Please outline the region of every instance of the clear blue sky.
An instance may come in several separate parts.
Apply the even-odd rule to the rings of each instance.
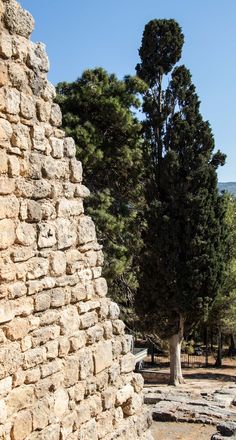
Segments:
[[[236,0],[90,0],[20,0],[21,5],[32,13],[36,21],[36,27],[31,39],[35,41],[42,41],[46,44],[51,63],[49,78],[54,84],[60,81],[71,81],[76,79],[84,69],[102,66],[111,73],[115,73],[121,78],[126,74],[134,74],[143,30],[145,25],[150,19],[159,18],[175,18],[182,27],[185,38],[182,62],[190,69],[201,101],[201,110],[204,118],[209,120],[215,136],[216,146],[227,154],[227,163],[219,172],[219,181],[236,181],[236,72]]]

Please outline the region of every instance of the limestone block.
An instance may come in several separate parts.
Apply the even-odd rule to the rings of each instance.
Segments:
[[[8,160],[9,172],[9,176],[12,177],[16,177],[20,175],[20,164],[19,159],[15,156],[9,156]]]
[[[7,420],[7,408],[4,400],[0,400],[0,424],[4,424]]]
[[[86,313],[80,317],[81,322],[80,327],[82,329],[86,329],[93,326],[93,325],[97,324],[98,320],[98,316],[96,312],[92,311],[94,312],[90,312]]]
[[[131,416],[140,411],[142,406],[143,402],[142,396],[136,393],[135,393],[128,402],[125,403],[125,405],[123,405],[123,411],[126,416]]]
[[[38,348],[30,349],[29,351],[25,352],[24,357],[23,369],[24,368],[26,369],[34,367],[46,361],[46,348],[44,347],[40,347]]]
[[[59,320],[62,335],[72,336],[78,330],[80,325],[80,321],[76,307],[72,306],[68,306],[61,312],[60,317],[60,322]]]
[[[8,82],[8,71],[7,66],[4,64],[5,63],[0,61],[0,86],[5,86]]]
[[[31,119],[35,118],[36,110],[35,101],[33,97],[32,96],[21,93],[20,112],[22,116],[26,119]]]
[[[26,336],[22,339],[20,343],[22,352],[24,352],[28,350],[32,347],[31,338],[28,334],[27,336]]]
[[[35,258],[30,259],[28,265],[27,279],[30,280],[36,279],[40,277],[45,276],[48,274],[49,266],[49,262],[47,259],[43,258],[33,257]]]
[[[96,423],[94,419],[91,419],[91,420],[82,425],[79,432],[80,432],[80,440],[98,440],[98,435],[96,425]]]
[[[11,33],[15,33],[24,37],[29,37],[32,32],[34,28],[34,20],[30,13],[22,8],[15,0],[10,1],[12,2],[7,2],[6,7],[4,18],[5,23],[7,27]]]
[[[1,35],[0,42],[0,53],[1,57],[6,58],[11,58],[12,54],[12,40],[10,35],[6,33],[2,33]]]
[[[7,281],[5,282],[15,281],[16,273],[16,267],[9,263],[4,264],[4,263],[0,265],[0,281]],[[1,226],[1,221],[0,224]],[[1,234],[0,236],[1,238]]]
[[[11,433],[11,436],[12,440],[24,440],[32,431],[32,417],[31,412],[27,410],[28,411],[22,411],[17,414]]]
[[[60,334],[60,328],[57,324],[53,326],[45,326],[45,327],[34,330],[31,334],[32,338],[32,346],[34,347],[43,345],[47,342],[51,340],[54,340],[58,338]]]
[[[33,313],[34,308],[33,304],[33,300],[32,298],[23,297],[16,299],[14,303],[15,309],[15,316],[24,316],[22,317],[28,316]]]
[[[5,92],[5,104],[6,112],[11,114],[14,115],[18,114],[20,110],[20,102],[21,98],[20,93],[17,89],[13,88],[7,88]]]
[[[59,357],[64,357],[69,353],[70,347],[70,342],[67,337],[61,337],[59,340]]]
[[[44,82],[44,86],[43,89],[41,93],[42,94],[42,98],[46,101],[53,101],[55,99],[56,95],[56,91],[55,87],[52,83],[47,80]]]
[[[5,143],[10,140],[11,136],[12,136],[12,132],[13,132],[11,124],[6,120],[2,118],[0,118],[0,145],[3,146],[4,146]]]
[[[106,341],[102,342],[102,341],[97,344],[96,349],[94,355],[94,360],[95,374],[97,374],[107,368],[111,366],[112,362],[112,345],[111,341]]]
[[[135,356],[131,353],[126,354],[128,355],[123,356],[123,358],[121,360],[121,372],[124,373],[128,373],[134,370],[135,366]]]
[[[78,284],[72,288],[71,293],[71,302],[74,303],[75,303],[82,300],[86,299],[87,295],[87,292],[85,288],[82,284]]]
[[[64,139],[64,153],[66,157],[70,157],[70,158],[75,156],[76,152],[76,148],[75,143],[73,138],[72,138],[69,137]]]
[[[28,150],[30,146],[29,130],[30,129],[22,124],[18,123],[18,124],[13,125],[13,132],[11,140],[13,146],[18,148],[20,150],[24,151]]]
[[[35,303],[34,308],[36,312],[42,311],[46,310],[50,308],[51,298],[51,297],[50,293],[45,293],[47,292],[35,296]]]
[[[128,384],[124,386],[124,387],[117,391],[116,396],[116,405],[122,405],[130,399],[131,399],[134,394],[134,390],[132,386],[129,384]]]
[[[60,127],[62,123],[62,115],[61,110],[58,104],[53,103],[51,109],[50,121],[53,126]]]
[[[90,328],[86,331],[87,337],[87,344],[93,344],[99,341],[103,338],[104,329],[103,328],[101,325],[96,325]]]
[[[66,271],[66,257],[64,252],[58,251],[56,252],[52,252],[50,255],[50,261],[52,274],[55,276],[58,276],[63,275]]]
[[[106,410],[113,408],[115,404],[116,398],[116,393],[117,391],[115,387],[108,387],[107,389],[103,391],[102,396],[102,401],[103,409]]]
[[[12,196],[4,197],[0,197],[0,219],[9,218],[17,218],[19,213],[19,202],[17,198],[13,195]]]
[[[33,43],[31,42],[29,49],[27,61],[27,63],[29,67],[36,71],[39,70],[43,72],[48,72],[49,68],[49,62],[48,57],[45,50],[45,45],[42,43]]]
[[[80,218],[78,224],[78,240],[79,244],[84,244],[88,242],[92,241],[96,239],[96,235],[95,228],[94,224],[91,218],[87,216],[84,216]]]
[[[44,378],[52,375],[62,370],[62,364],[60,359],[56,359],[46,364],[41,366],[41,377]]]
[[[24,67],[18,63],[11,63],[9,66],[9,77],[13,87],[17,88],[19,90],[23,89],[26,87],[27,83],[28,82],[26,73]]]
[[[81,184],[77,184],[75,188],[75,197],[85,198],[89,196],[90,194],[90,193],[89,189],[85,186]]]
[[[79,376],[79,368],[78,357],[73,355],[70,355],[69,357],[68,355],[64,362],[64,382],[66,387],[68,387],[74,385],[78,382]]]
[[[84,380],[85,379],[91,374],[93,374],[93,370],[94,370],[92,353],[90,349],[86,348],[82,348],[79,352],[79,366],[80,380]]]
[[[100,278],[95,279],[94,282],[95,290],[96,294],[102,297],[106,296],[106,295],[108,291],[107,283],[105,279],[100,277]]]
[[[12,376],[10,376],[5,378],[1,380],[0,381],[0,396],[1,398],[7,395],[11,391],[12,387]]]
[[[76,426],[78,429],[81,425],[89,420],[90,420],[90,407],[89,403],[86,398],[86,400],[80,403],[77,407],[77,413],[76,421]]]
[[[120,364],[119,366],[118,362],[113,362],[112,366],[109,369],[109,379],[111,384],[115,384],[117,381],[120,375]]]
[[[29,200],[28,202],[27,200],[27,220],[31,222],[40,222],[42,219],[42,211],[40,203],[37,202],[33,200]]]
[[[43,122],[48,122],[50,117],[51,111],[51,102],[46,102],[42,99],[41,99],[37,101],[37,106],[36,104],[37,110],[37,115],[40,121]]]
[[[58,288],[56,288],[51,290],[51,307],[60,307],[64,305],[65,305],[66,299],[66,292],[64,289]]]
[[[23,385],[21,386],[16,388],[11,391],[10,392],[7,397],[6,400],[7,405],[8,409],[8,415],[13,414],[18,411],[28,408],[32,406],[35,400],[34,391],[34,387],[31,385]]]
[[[70,163],[71,175],[71,181],[75,183],[80,183],[82,180],[82,174],[83,170],[82,169],[82,163],[75,159],[71,159]]]
[[[19,340],[23,338],[28,334],[29,330],[29,324],[27,319],[21,318],[15,318],[17,319],[13,319],[10,324],[8,324],[5,328],[6,337],[12,341]]]
[[[86,333],[83,331],[77,331],[71,336],[69,340],[70,344],[70,351],[72,352],[76,352],[81,348],[83,348],[86,344]]]
[[[42,170],[43,176],[49,179],[57,179],[63,176],[65,176],[66,172],[66,164],[60,162],[60,163],[55,159],[54,159],[50,156],[49,156],[45,158],[42,164]]]
[[[142,389],[143,389],[144,381],[144,380],[141,374],[139,374],[133,373],[133,377],[131,382],[133,387],[134,387],[135,392],[137,393],[141,393]]]
[[[58,214],[59,217],[63,217],[78,216],[83,213],[83,204],[82,200],[76,201],[78,200],[72,200],[62,199],[58,204],[57,208]]]
[[[50,140],[51,147],[52,149],[52,153],[51,153],[53,158],[58,159],[63,157],[63,140],[61,139],[55,138],[57,137],[52,137]]]
[[[32,197],[35,199],[43,199],[49,197],[49,198],[51,197],[52,189],[51,184],[46,181],[47,180],[42,179],[42,180],[34,182],[33,189]]]
[[[32,130],[33,146],[35,149],[40,151],[43,152],[46,150],[46,143],[45,132],[45,128],[43,124],[39,125],[34,125],[33,129]]]
[[[58,345],[58,340],[52,340],[54,341],[50,341],[46,344],[47,354],[47,359],[51,359],[50,360],[54,359],[58,357],[58,349],[59,343]]]
[[[104,439],[106,435],[107,435],[113,431],[114,430],[113,425],[113,412],[111,411],[105,411],[98,417],[97,428],[98,436],[100,439]]]
[[[38,239],[38,244],[39,248],[44,248],[51,247],[55,245],[57,241],[56,236],[56,230],[55,226],[51,223],[40,223],[38,227],[39,232]]]
[[[57,219],[57,229],[58,245],[58,249],[65,249],[70,247],[76,244],[77,238],[76,230],[74,225],[70,220],[61,218],[63,219]]]
[[[25,384],[32,384],[38,382],[40,380],[41,372],[39,367],[34,368],[30,369],[25,372]]]
[[[48,425],[51,411],[49,399],[45,398],[40,400],[34,406],[32,415],[33,417],[33,430],[40,430],[44,428]]]
[[[36,230],[34,226],[30,224],[22,222],[22,223],[19,224],[16,230],[16,234],[17,242],[22,245],[27,246],[32,246],[36,239]]]
[[[124,325],[123,321],[119,320],[115,320],[112,322],[113,330],[113,334],[116,335],[122,335],[124,334],[125,324]]]
[[[9,219],[2,219],[4,220],[0,220],[0,249],[6,249],[14,243],[15,239],[15,225],[13,221]]]
[[[111,339],[113,334],[112,331],[112,323],[110,321],[106,321],[103,325],[104,331],[104,338],[107,339]]]
[[[61,419],[68,409],[69,402],[69,398],[68,394],[65,389],[61,388],[57,390],[54,395],[54,412],[55,416]]]
[[[0,150],[0,172],[1,174],[9,172],[8,171],[8,157],[5,150]]]

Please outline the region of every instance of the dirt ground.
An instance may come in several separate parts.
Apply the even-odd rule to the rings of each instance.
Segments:
[[[212,426],[208,426],[186,423],[159,422],[153,422],[152,427],[152,433],[155,440],[210,440],[212,435],[212,434],[216,432],[216,428]]]
[[[236,360],[225,359],[222,368],[214,368],[213,366],[206,368],[202,366],[196,366],[183,368],[183,372],[185,379],[185,384],[179,386],[180,391],[189,391],[193,394],[197,394],[214,392],[217,389],[227,387],[236,382]],[[153,436],[155,440],[210,440],[213,433],[216,432],[216,427],[207,425],[187,423],[161,422],[153,422],[152,429]],[[155,371],[155,386],[168,387],[168,369],[164,363],[163,363],[155,368],[150,367],[147,371]],[[152,386],[153,388],[154,383],[150,384],[145,384],[146,387]]]

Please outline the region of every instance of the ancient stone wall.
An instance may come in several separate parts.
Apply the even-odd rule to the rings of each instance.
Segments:
[[[34,26],[33,18],[13,0],[0,0],[0,229],[0,440],[45,440],[150,439],[149,420],[142,404],[142,377],[133,373],[134,361],[119,313],[118,306],[106,297],[107,285],[101,274],[103,258],[101,248],[97,242],[94,224],[90,218],[84,214],[83,199],[90,193],[82,183],[82,165],[75,158],[75,145],[73,139],[67,138],[61,128],[61,114],[59,106],[53,103],[55,89],[46,79],[49,63],[43,44],[29,42],[29,38]]]

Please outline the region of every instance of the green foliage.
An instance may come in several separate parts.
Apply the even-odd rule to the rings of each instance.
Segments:
[[[225,265],[225,256],[226,230],[224,221],[225,211],[224,199],[218,194],[216,169],[219,165],[223,165],[225,158],[220,151],[214,154],[214,140],[209,123],[203,120],[199,109],[200,103],[188,69],[184,66],[172,67],[180,57],[183,38],[180,28],[173,20],[154,20],[146,25],[141,46],[141,62],[136,72],[141,72],[141,76],[148,79],[149,89],[144,97],[143,108],[147,118],[144,123],[146,143],[146,205],[145,210],[146,228],[143,232],[144,246],[142,253],[142,269],[140,279],[140,285],[136,299],[136,305],[147,330],[155,330],[164,337],[169,337],[179,331],[180,317],[184,319],[186,328],[191,328],[208,309],[221,284]],[[160,72],[171,75],[168,86],[163,91]],[[150,67],[150,48],[152,48],[152,57],[155,61],[155,68]]]
[[[101,68],[85,71],[79,79],[72,83],[61,83],[57,85],[58,101],[61,106],[63,115],[63,125],[67,135],[72,136],[75,140],[77,148],[77,158],[82,161],[84,169],[84,181],[91,191],[91,195],[86,211],[95,219],[99,242],[104,245],[105,261],[105,275],[108,280],[111,295],[121,303],[130,298],[137,284],[136,276],[137,268],[136,256],[141,243],[141,238],[138,227],[139,221],[139,212],[142,206],[142,178],[143,172],[141,124],[133,112],[140,107],[139,95],[146,90],[146,85],[140,78],[127,76],[122,80],[118,80],[114,74],[110,75]]]
[[[236,198],[229,194],[225,193],[224,197],[227,209],[226,212],[226,219],[228,231],[228,241],[227,258],[228,262],[224,277],[224,281],[215,299],[208,321],[208,325],[213,329],[220,328],[224,334],[235,334],[236,330]]]

